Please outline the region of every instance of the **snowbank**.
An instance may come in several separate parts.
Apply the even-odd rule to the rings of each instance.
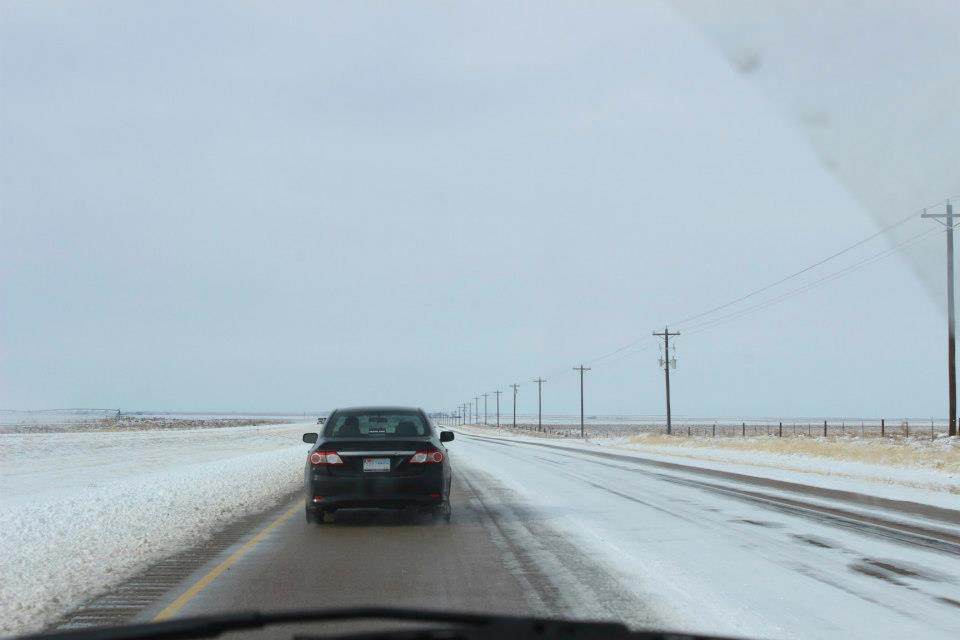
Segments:
[[[163,557],[196,544],[233,519],[268,507],[301,486],[305,447],[299,440],[310,425],[284,425],[271,427],[246,427],[170,432],[43,434],[0,434],[0,508],[3,514],[0,536],[0,634],[14,634],[37,630],[101,591],[119,583]]]

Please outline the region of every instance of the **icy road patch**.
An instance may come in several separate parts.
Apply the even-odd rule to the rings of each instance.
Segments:
[[[306,446],[299,442],[302,432],[310,430],[310,424],[286,425],[161,432],[38,434],[0,434],[0,577],[0,636],[38,630],[93,596],[125,580],[156,561],[198,543],[231,520],[268,507],[301,485]]]

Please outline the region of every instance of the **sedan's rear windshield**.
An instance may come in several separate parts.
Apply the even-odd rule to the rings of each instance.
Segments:
[[[419,412],[338,412],[332,420],[327,422],[324,429],[324,437],[380,438],[425,436],[430,434],[430,428]]]

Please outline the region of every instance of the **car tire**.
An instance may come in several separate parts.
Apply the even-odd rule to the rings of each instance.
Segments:
[[[305,510],[305,516],[307,524],[314,524],[317,520],[315,512],[311,509],[308,506]]]
[[[445,522],[449,523],[451,519],[452,510],[449,499],[433,509],[433,515],[434,519],[438,519],[442,518]]]

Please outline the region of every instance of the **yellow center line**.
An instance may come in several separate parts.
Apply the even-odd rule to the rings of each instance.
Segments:
[[[171,618],[205,588],[272,532],[301,508],[301,504],[295,504],[228,557],[218,565],[211,570],[153,618],[154,622],[165,620]]]

